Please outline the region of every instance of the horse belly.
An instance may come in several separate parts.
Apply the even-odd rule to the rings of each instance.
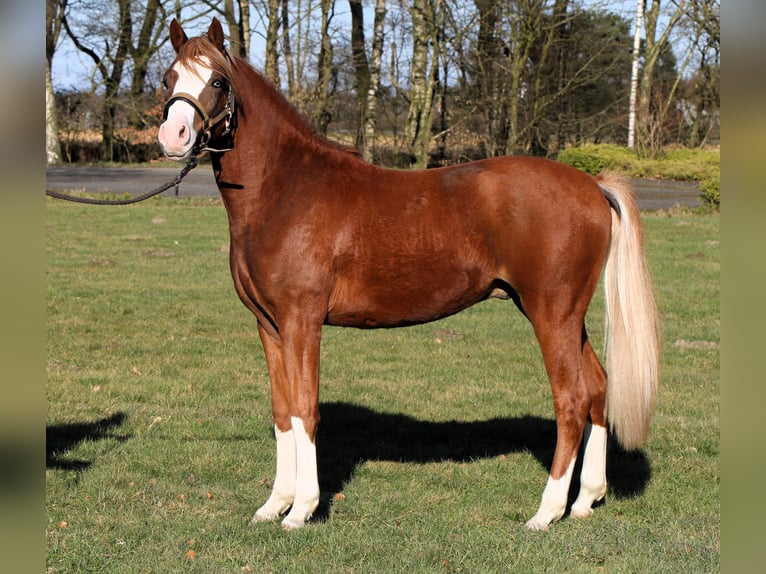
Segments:
[[[420,269],[399,269],[391,273],[357,278],[339,276],[332,293],[326,322],[332,325],[365,328],[395,327],[423,323],[436,320],[458,312],[485,298],[491,290],[491,279],[478,269],[438,270],[424,262]]]

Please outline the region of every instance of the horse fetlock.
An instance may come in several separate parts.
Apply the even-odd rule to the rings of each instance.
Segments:
[[[252,518],[251,523],[255,524],[255,523],[272,521],[277,519],[285,513],[292,506],[292,497],[286,497],[272,493],[272,494],[265,504],[258,509]]]

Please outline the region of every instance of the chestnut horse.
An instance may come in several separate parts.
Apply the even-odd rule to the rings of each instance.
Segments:
[[[636,204],[625,181],[611,174],[594,177],[560,163],[532,157],[501,157],[432,170],[414,171],[387,170],[365,163],[355,152],[319,137],[266,79],[243,60],[226,51],[221,24],[214,18],[206,35],[189,39],[177,21],[170,24],[170,40],[178,56],[162,80],[168,97],[158,137],[165,155],[181,161],[206,149],[210,154],[215,177],[227,212],[230,232],[230,266],[236,293],[256,318],[270,377],[276,450],[276,473],[270,498],[254,513],[253,522],[273,520],[287,513],[281,524],[287,529],[301,528],[311,516],[319,502],[315,439],[319,420],[319,359],[322,325],[368,328],[400,327],[440,319],[490,297],[512,300],[534,327],[551,385],[557,428],[556,449],[539,507],[526,526],[542,530],[564,515],[571,478],[581,442],[584,450],[579,493],[571,509],[571,516],[587,517],[606,491],[607,419],[620,442],[628,449],[639,447],[646,438],[657,391],[659,342],[657,314],[643,252],[643,233]],[[583,320],[603,270],[607,304],[607,370],[602,367],[588,339]]]

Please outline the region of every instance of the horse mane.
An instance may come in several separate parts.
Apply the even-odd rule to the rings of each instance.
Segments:
[[[226,48],[222,53],[205,35],[189,39],[181,48],[175,61],[188,67],[192,64],[208,67],[222,75],[231,86],[239,114],[245,109],[243,93],[252,94],[253,89],[244,89],[243,83],[249,82],[257,83],[259,96],[268,98],[268,102],[287,123],[301,136],[317,145],[356,156],[361,157],[360,151],[355,147],[330,140],[314,130],[304,116],[285,97],[274,84],[245,59],[231,54]]]

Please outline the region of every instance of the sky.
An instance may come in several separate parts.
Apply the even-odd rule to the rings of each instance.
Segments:
[[[62,38],[54,56],[52,71],[52,79],[54,90],[59,91],[81,88],[86,89],[90,87],[92,80],[90,76],[94,68],[93,61],[87,56],[78,51],[62,31]],[[621,14],[632,21],[635,16],[636,0],[583,0],[583,4],[593,7],[605,6],[611,11]],[[257,24],[253,13],[253,23],[255,27],[252,36],[253,45],[250,57],[252,63],[258,67],[262,66],[265,47],[262,26]],[[342,24],[344,20],[350,22],[347,2],[343,0],[337,0],[335,16],[335,24]],[[365,3],[365,25],[371,30],[374,17],[371,4]],[[202,32],[202,24],[198,30],[190,29],[186,31],[190,35],[195,35]],[[371,31],[367,31],[366,37],[371,37]],[[100,78],[94,78],[98,82]]]

